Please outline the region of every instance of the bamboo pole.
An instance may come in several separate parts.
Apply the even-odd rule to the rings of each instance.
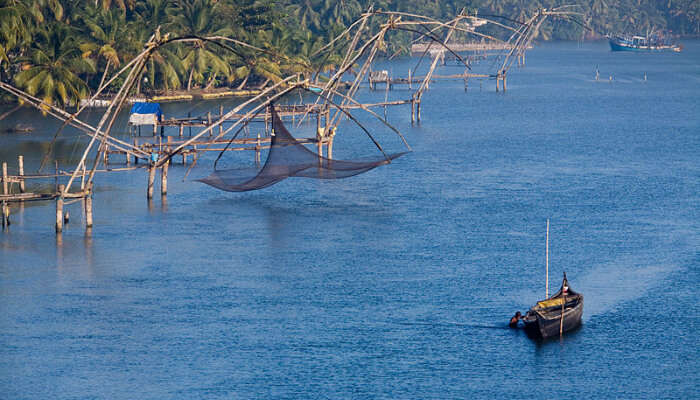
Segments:
[[[139,61],[135,63],[124,83],[106,111],[95,129],[96,133],[100,133],[110,114],[114,109],[115,103],[119,104],[116,109],[115,116],[119,110],[128,92],[133,85],[134,78],[139,75],[141,69],[145,64],[145,57],[149,52],[144,51],[137,57]],[[79,165],[85,162],[86,158],[94,143],[98,135],[92,137],[78,164]],[[70,191],[70,188],[77,174],[78,170],[76,167],[67,184],[67,190]],[[97,162],[95,162],[91,171],[91,175],[87,182],[91,182],[95,170],[97,166]],[[105,142],[108,136],[108,129],[103,135],[102,142]],[[152,50],[155,46],[152,41],[146,46]]]
[[[3,161],[2,166],[2,180],[3,194],[5,195],[9,194],[8,177],[7,167],[7,163]]]
[[[548,288],[549,262],[549,219],[547,219],[546,226],[546,290],[545,299],[549,298],[548,292],[549,292]]]
[[[428,88],[428,84],[431,79],[435,69],[439,61],[439,54],[436,54],[434,58],[430,68],[419,88],[416,94],[416,99],[418,102],[417,120],[420,121],[420,101],[424,91]],[[458,20],[455,20],[455,22],[451,24],[449,29],[444,39],[444,43],[448,42],[454,31]]]
[[[153,192],[156,168],[153,163],[148,167],[148,176],[147,195],[147,199],[150,200],[153,198]]]
[[[178,153],[187,146],[209,132],[224,120],[229,118],[237,113],[249,105],[263,98],[267,99],[264,103],[257,106],[252,110],[245,114],[245,117],[252,115],[262,107],[266,106],[271,102],[284,95],[296,88],[303,85],[308,84],[308,80],[291,85],[276,93],[270,94],[281,86],[289,83],[293,79],[297,76],[290,76],[265,89],[259,94],[240,104],[224,115],[224,118],[220,119],[179,145],[167,156],[157,162],[155,166],[159,166],[174,155]],[[238,120],[225,130],[222,135],[224,135],[238,126],[244,120]],[[217,136],[214,140],[218,140],[221,136]]]
[[[87,190],[85,194],[85,201],[86,223],[86,228],[91,228],[93,225],[93,208],[92,204],[93,188],[93,182],[90,182],[87,187]]]
[[[0,82],[0,87],[26,102],[39,110],[48,114],[59,120],[66,122],[70,125],[82,131],[89,136],[103,138],[102,132],[96,132],[96,128],[76,118],[71,119],[72,115],[57,107],[44,103],[43,101],[5,83]],[[130,144],[109,136],[108,140],[111,146],[124,151],[137,153],[138,149],[131,148]]]
[[[18,158],[19,178],[20,176],[19,187],[20,193],[25,193],[25,189],[24,170],[24,160],[22,155],[21,154]]]
[[[55,227],[56,233],[61,233],[63,229],[64,220],[63,213],[64,201],[65,185],[61,184],[58,189],[58,196],[56,202],[56,222]]]
[[[261,137],[259,132],[257,135],[257,141],[255,149],[255,159],[256,165],[259,165],[261,161],[261,152],[260,154],[261,146]]]
[[[166,196],[167,194],[167,179],[170,160],[168,160],[161,168],[161,196]]]
[[[7,201],[3,200],[1,205],[2,207],[2,227],[5,228],[10,225],[9,212],[9,207]]]

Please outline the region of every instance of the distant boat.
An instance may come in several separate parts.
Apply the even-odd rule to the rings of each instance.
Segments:
[[[523,319],[525,330],[530,334],[544,338],[554,337],[575,329],[581,325],[581,320],[583,312],[583,295],[570,289],[565,272],[562,285],[559,291],[552,296],[544,300],[537,302],[526,314]]]
[[[661,36],[646,36],[648,37],[638,36],[616,35],[614,36],[609,36],[609,42],[612,51],[634,51],[638,52],[661,51],[667,51],[682,52],[682,45],[674,44],[667,39]]]

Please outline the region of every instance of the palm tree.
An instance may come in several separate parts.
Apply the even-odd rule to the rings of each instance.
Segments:
[[[121,61],[133,55],[131,40],[125,40],[130,34],[130,30],[123,12],[119,9],[105,10],[101,8],[88,7],[87,12],[82,16],[82,20],[90,36],[90,40],[83,43],[80,47],[83,52],[83,56],[96,58],[100,61],[106,62],[102,76],[98,86],[101,87],[111,67],[120,67]]]
[[[155,50],[146,64],[144,73],[148,81],[145,85],[152,89],[162,89],[167,91],[179,88],[181,84],[181,76],[186,76],[186,71],[180,58],[176,53],[177,49],[173,46],[163,46]],[[141,45],[145,43],[152,34],[158,29],[169,25],[170,18],[167,12],[171,2],[167,0],[147,0],[137,4],[135,10],[135,21],[131,26],[132,42]],[[135,52],[141,49],[135,47]]]
[[[94,73],[95,69],[93,60],[83,57],[76,30],[60,22],[55,22],[35,33],[35,41],[28,50],[28,55],[20,60],[22,64],[21,71],[15,77],[15,83],[32,95],[39,96],[45,103],[67,105],[75,104],[88,94],[88,85],[80,78],[79,74]]]
[[[219,13],[221,9],[221,3],[215,0],[179,0],[171,7],[165,11],[171,19],[167,27],[172,31],[186,37],[202,37],[220,35],[224,36],[232,34],[232,29],[225,26],[224,20]],[[185,69],[189,71],[187,79],[187,90],[191,89],[193,81],[202,84],[206,82],[209,86],[221,75],[230,76],[230,68],[228,64],[220,54],[210,49],[204,41],[196,40],[193,44],[181,47],[179,52]]]

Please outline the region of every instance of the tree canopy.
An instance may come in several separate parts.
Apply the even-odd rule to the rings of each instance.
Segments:
[[[243,49],[234,53],[201,40],[158,48],[146,65],[143,78],[139,82],[138,91],[170,91],[180,89],[227,87],[241,88],[247,85],[260,85],[291,74],[333,69],[342,58],[340,51],[315,60],[313,54],[343,30],[371,6],[376,10],[411,12],[445,20],[451,18],[464,9],[471,14],[506,21],[522,21],[539,8],[551,8],[571,3],[559,0],[432,0],[421,2],[409,0],[50,0],[0,0],[0,80],[10,82],[50,103],[70,105],[94,92],[106,78],[140,52],[144,44],[157,28],[176,37],[227,36],[269,51],[259,52]],[[664,29],[680,35],[700,35],[700,2],[693,0],[580,0],[574,9],[582,13],[581,22],[591,29],[558,20],[549,21],[541,28],[538,40],[575,39],[616,32],[642,33],[654,29]],[[403,32],[388,36],[387,52],[407,50],[411,40],[410,34]]]

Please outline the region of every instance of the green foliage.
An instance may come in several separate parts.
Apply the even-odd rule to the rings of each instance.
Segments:
[[[146,64],[138,90],[163,91],[198,88],[205,89],[221,86],[240,87],[278,80],[294,72],[310,78],[317,72],[335,69],[343,58],[342,48],[334,47],[331,53],[319,57],[314,54],[368,9],[409,12],[446,20],[462,11],[504,21],[524,21],[539,8],[552,8],[571,3],[563,0],[315,0],[0,0],[0,79],[10,80],[23,89],[42,98],[48,103],[73,104],[98,88],[109,76],[142,51],[144,45],[157,29],[171,37],[192,37],[193,41],[163,46],[156,50]],[[581,25],[558,19],[548,20],[539,31],[539,40],[564,39],[573,40],[616,32],[642,33],[654,29],[665,29],[681,35],[700,35],[700,0],[579,0],[574,10],[583,13],[579,21],[591,28],[585,31]],[[385,51],[390,54],[409,48],[417,33],[393,31],[386,36]],[[233,45],[235,52],[195,38],[214,35],[225,36],[249,43],[266,51],[260,52]],[[118,79],[109,89],[113,90],[122,82]],[[375,30],[380,22],[375,19]]]

